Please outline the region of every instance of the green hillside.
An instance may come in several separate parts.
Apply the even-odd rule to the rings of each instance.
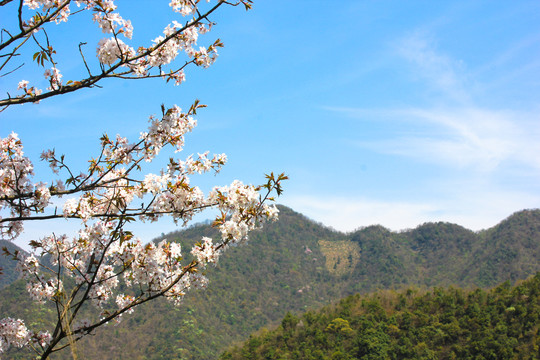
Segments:
[[[334,231],[312,221],[288,208],[280,207],[280,220],[251,235],[248,243],[230,250],[220,260],[217,266],[208,268],[210,282],[208,290],[190,293],[182,306],[176,308],[165,301],[159,301],[143,306],[125,319],[119,326],[108,326],[77,344],[80,359],[213,359],[233,343],[242,341],[260,328],[278,324],[287,312],[298,313],[317,308],[357,292],[366,293],[381,289],[400,289],[412,285],[423,287],[456,285],[466,287],[490,287],[507,280],[524,279],[540,271],[540,210],[533,210],[516,213],[492,229],[476,233],[456,225],[444,223],[426,224],[405,232],[392,232],[380,226],[372,226],[347,234]],[[50,315],[48,309],[30,303],[21,284],[16,282],[0,292],[0,313],[25,319],[28,323],[46,321]],[[173,239],[189,245],[203,236],[216,236],[214,230],[205,224],[167,235],[167,239]],[[64,352],[65,358],[69,358],[69,352]]]
[[[6,248],[11,254],[17,251],[24,251],[11,242],[4,240],[0,240],[0,289],[2,289],[16,280],[17,280],[19,274],[15,271],[16,263],[11,257],[4,255],[2,249]]]
[[[532,278],[514,287],[507,282],[489,291],[480,289],[467,291],[457,288],[437,288],[427,292],[419,292],[414,289],[399,292],[391,291],[381,291],[365,296],[357,295],[349,296],[335,305],[325,307],[321,310],[308,312],[299,317],[289,314],[285,316],[278,327],[272,330],[261,330],[242,346],[229,350],[220,357],[224,360],[257,359],[297,359],[301,360],[354,359],[539,359],[540,352],[540,272]]]

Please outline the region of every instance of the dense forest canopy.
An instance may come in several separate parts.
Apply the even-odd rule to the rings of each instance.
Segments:
[[[297,316],[288,313],[283,319],[280,326],[270,331],[265,329],[250,337],[242,347],[235,348],[222,355],[222,360],[257,359],[300,359],[305,360],[350,359],[537,359],[540,355],[540,272],[533,277],[513,287],[507,282],[489,291],[479,289],[466,291],[458,288],[437,288],[426,292],[411,288],[405,291],[379,291],[366,296],[352,295],[331,306]]]

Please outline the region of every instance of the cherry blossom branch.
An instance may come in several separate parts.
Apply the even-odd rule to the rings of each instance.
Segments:
[[[20,0],[20,5],[18,10],[18,14],[19,22],[21,28],[21,32],[11,37],[6,41],[0,44],[0,50],[2,50],[14,42],[31,34],[45,24],[49,22],[53,19],[67,6],[68,6],[71,0],[67,0],[59,5],[56,10],[45,16],[38,16],[39,21],[31,25],[26,28],[23,26],[22,13],[23,0]]]
[[[1,1],[0,2],[0,6],[2,6],[6,5],[14,0],[3,0]]]
[[[123,219],[132,217],[143,216],[149,217],[166,215],[177,214],[181,217],[184,213],[195,212],[208,208],[214,207],[217,203],[203,205],[187,210],[183,209],[181,210],[159,211],[150,211],[144,210],[129,212],[124,213],[126,214],[113,214],[109,213],[95,214],[91,215],[90,218],[97,219],[101,219],[105,218],[110,220],[117,219]],[[52,214],[52,215],[16,217],[3,218],[0,222],[23,221],[38,221],[58,219],[82,219],[81,215],[70,215]]]
[[[15,238],[21,234],[27,222],[64,218],[81,220],[81,229],[73,236],[51,234],[29,242],[32,252],[13,254],[30,296],[37,302],[51,301],[55,303],[57,317],[53,332],[29,330],[22,320],[8,318],[0,320],[0,354],[11,346],[32,348],[42,359],[73,344],[85,335],[112,320],[118,321],[142,304],[162,296],[178,305],[189,290],[206,288],[208,280],[201,271],[209,264],[217,262],[222,253],[232,245],[246,240],[250,231],[260,228],[264,222],[277,219],[278,209],[269,203],[282,193],[281,183],[288,178],[283,174],[266,176],[266,183],[260,186],[246,185],[236,179],[229,186],[214,187],[207,195],[190,183],[190,175],[220,171],[227,159],[223,153],[210,156],[208,152],[190,155],[182,160],[170,158],[168,164],[157,174],[143,174],[143,163],[153,161],[164,147],[171,146],[176,152],[183,151],[185,135],[197,125],[193,117],[203,105],[197,101],[185,112],[176,105],[166,110],[162,104],[160,119],[151,115],[149,128],[133,144],[118,134],[115,139],[103,134],[98,156],[90,160],[86,173],[76,174],[62,156],[57,157],[54,150],[45,151],[40,158],[48,163],[53,172],[68,177],[51,184],[33,182],[33,164],[24,154],[21,139],[14,133],[0,140],[0,228],[2,237]],[[206,32],[213,26],[208,16],[224,4],[249,8],[251,0],[240,0],[236,2],[219,1],[204,13],[197,8],[199,0],[171,0],[170,7],[183,15],[193,14],[193,19],[182,25],[174,21],[150,47],[134,50],[122,42],[120,35],[131,38],[132,24],[115,13],[114,1],[82,0],[75,2],[86,6],[83,10],[92,10],[100,28],[113,36],[100,42],[97,53],[100,72],[94,76],[79,43],[79,53],[89,76],[79,82],[68,81],[64,86],[47,32],[40,27],[47,22],[64,22],[70,17],[69,0],[59,4],[46,0],[21,0],[18,9],[19,28],[24,35],[14,35],[3,29],[9,37],[3,48],[17,40],[22,40],[6,54],[2,69],[18,54],[19,49],[32,37],[39,51],[33,57],[41,66],[48,62],[53,66],[44,72],[50,86],[45,93],[23,80],[17,86],[25,94],[0,101],[0,108],[19,103],[30,102],[96,85],[102,78],[111,77],[126,79],[162,77],[178,84],[184,80],[183,70],[189,65],[208,67],[216,59],[221,40],[216,40],[211,46],[194,49],[198,34]],[[219,213],[212,224],[219,232],[219,241],[205,237],[191,246],[192,259],[186,266],[180,243],[165,241],[145,243],[128,230],[128,224],[136,219],[153,222],[163,216],[170,216],[175,223],[187,224],[195,213],[214,207]],[[191,58],[165,74],[164,69],[174,60],[181,49]],[[88,304],[99,310],[99,318],[80,320],[82,310]],[[43,14],[38,13],[27,23],[23,21],[23,5],[33,9],[43,7]],[[50,207],[52,199],[68,196],[61,205]],[[42,29],[44,40],[33,34]]]
[[[100,75],[91,75],[87,78],[77,81],[71,81],[64,85],[59,85],[46,92],[26,94],[23,96],[14,97],[8,96],[8,98],[0,100],[0,107],[3,107],[31,102],[37,102],[50,97],[69,93],[83,88],[92,87],[105,78],[121,77],[115,71],[119,68],[125,66],[130,67],[137,63],[138,60],[142,60],[151,56],[159,51],[169,44],[187,30],[196,26],[206,19],[221,6],[224,4],[234,5],[219,0],[218,3],[208,10],[208,11],[167,35],[153,46],[145,49],[140,47],[139,53],[130,55],[128,51],[122,48],[122,43],[117,37],[118,33],[113,31],[114,40],[120,51],[117,56],[117,62],[106,69],[102,66]],[[59,8],[37,25],[18,35],[12,37],[7,41],[0,45],[0,51],[17,39],[23,37],[23,33],[26,35],[30,34],[46,22],[45,19],[51,20],[62,10]],[[155,66],[151,66],[138,77],[148,78],[148,71],[152,70]],[[131,73],[136,74],[135,70],[132,67],[126,74]],[[222,46],[218,40],[212,47]],[[63,7],[67,6],[70,1],[66,1],[63,5]],[[180,69],[172,72],[174,76]],[[195,59],[198,66],[200,60]],[[158,77],[154,75],[150,77]]]

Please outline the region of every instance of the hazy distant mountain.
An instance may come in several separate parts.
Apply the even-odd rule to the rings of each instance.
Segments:
[[[174,308],[165,301],[143,306],[117,326],[111,326],[77,344],[80,357],[91,359],[97,358],[106,359],[130,358],[137,359],[214,359],[233,342],[241,341],[261,327],[279,323],[288,310],[294,313],[316,308],[357,292],[365,293],[383,288],[403,288],[410,285],[431,286],[457,285],[467,287],[490,287],[506,280],[524,279],[540,271],[540,209],[518,212],[491,229],[476,233],[457,225],[445,223],[429,223],[404,232],[392,232],[380,226],[370,226],[348,234],[337,232],[323,226],[288,208],[280,207],[280,220],[251,235],[248,244],[231,249],[221,258],[217,267],[208,269],[210,282],[208,290],[190,294],[180,308]],[[46,322],[48,309],[23,310],[30,302],[17,291],[24,291],[22,286],[15,283],[0,293],[0,313],[28,319],[37,316]],[[164,236],[185,243],[184,249],[191,248],[190,244],[204,236],[217,236],[217,232],[205,224]],[[19,300],[10,302],[16,296]]]

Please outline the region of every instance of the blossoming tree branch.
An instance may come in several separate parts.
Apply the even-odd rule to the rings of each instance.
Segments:
[[[189,290],[206,287],[208,281],[201,271],[210,263],[216,263],[220,255],[230,246],[247,239],[248,232],[277,217],[276,207],[267,203],[282,192],[281,183],[287,176],[270,174],[261,186],[246,185],[237,180],[228,186],[217,186],[206,195],[196,186],[191,185],[189,175],[220,171],[227,159],[225,154],[211,155],[207,152],[181,159],[171,158],[159,174],[144,173],[144,163],[153,162],[163,148],[169,147],[180,153],[183,149],[185,135],[197,126],[194,117],[203,105],[196,100],[186,111],[175,105],[169,108],[162,106],[159,115],[150,116],[148,128],[136,139],[103,135],[100,140],[100,149],[82,172],[75,170],[66,158],[52,150],[43,151],[41,157],[58,177],[54,184],[34,180],[33,163],[23,152],[23,143],[14,132],[0,140],[0,234],[3,239],[17,239],[28,221],[44,221],[57,218],[78,219],[82,224],[77,236],[60,235],[62,229],[30,242],[31,254],[4,252],[16,260],[30,297],[39,302],[51,302],[56,310],[56,324],[50,329],[29,329],[23,320],[8,317],[0,320],[0,356],[12,346],[31,348],[41,360],[69,346],[97,328],[134,311],[138,305],[163,296],[178,305]],[[104,78],[139,79],[159,77],[178,85],[185,80],[184,70],[190,65],[208,67],[217,59],[217,49],[223,44],[218,40],[208,47],[197,47],[198,36],[212,30],[211,15],[222,6],[251,7],[251,0],[224,1],[172,0],[169,5],[182,21],[174,21],[148,46],[129,46],[133,30],[131,22],[121,17],[113,0],[1,0],[0,9],[15,9],[16,28],[2,28],[0,50],[0,78],[17,71],[27,73],[19,59],[22,49],[33,48],[33,70],[43,67],[48,86],[45,90],[23,79],[5,91],[5,97],[0,102],[0,111],[11,111],[10,107],[26,103],[37,103],[50,97],[97,86]],[[87,73],[85,78],[63,82],[60,63],[47,31],[50,26],[59,26],[84,12],[91,12],[93,20],[106,36],[97,45],[98,67],[92,68],[82,43],[79,47],[81,65]],[[184,225],[197,213],[211,207],[220,211],[212,225],[221,231],[219,239],[203,238],[190,249],[190,263],[184,260],[185,249],[175,242],[144,243],[129,230],[129,223],[134,221],[153,222],[166,215]],[[89,306],[97,309],[95,317],[81,318]]]

